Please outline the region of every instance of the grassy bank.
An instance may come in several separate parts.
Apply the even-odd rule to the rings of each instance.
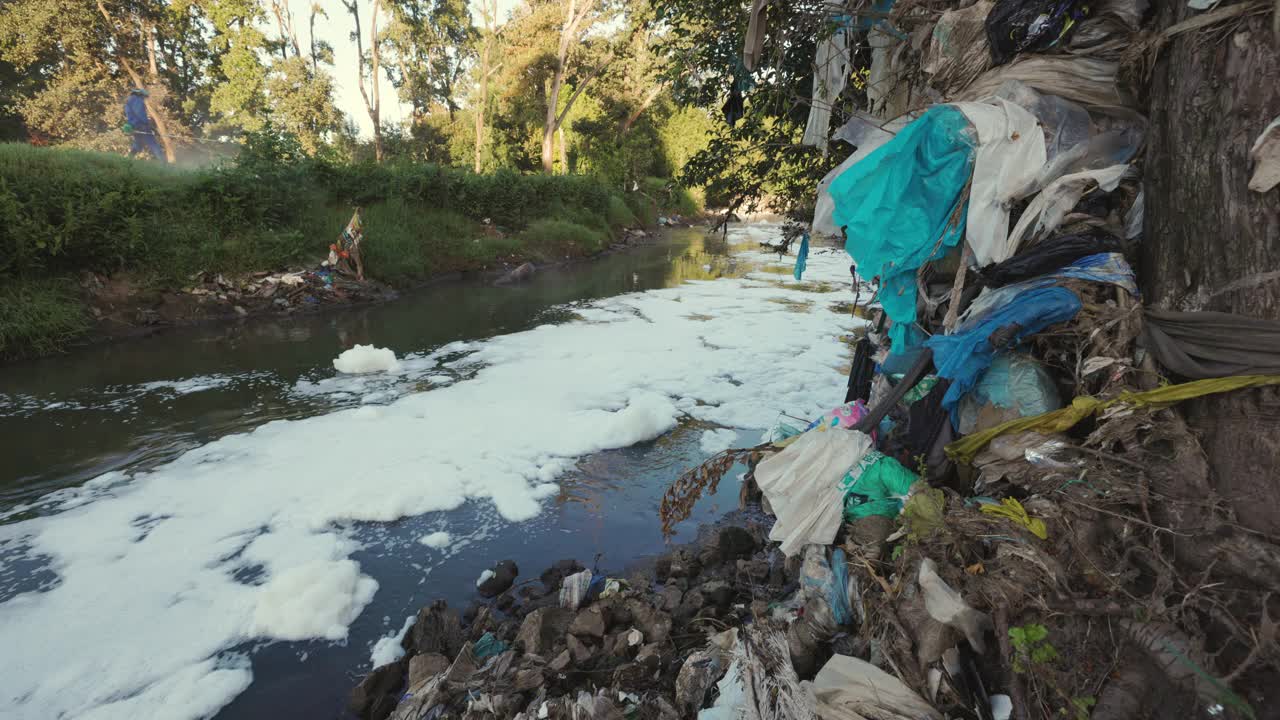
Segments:
[[[274,155],[270,149],[250,148],[234,166],[188,171],[101,153],[0,144],[0,300],[7,309],[0,321],[0,358],[57,352],[91,325],[74,279],[86,271],[105,274],[128,273],[135,283],[151,289],[181,288],[197,272],[236,274],[318,263],[357,205],[364,208],[366,269],[370,277],[402,287],[443,272],[483,269],[501,260],[545,261],[592,254],[606,248],[624,227],[653,224],[659,214],[697,210],[688,194],[666,188],[661,180],[647,180],[639,192],[620,194],[589,177],[527,175],[505,172],[488,175],[424,164],[340,165]]]

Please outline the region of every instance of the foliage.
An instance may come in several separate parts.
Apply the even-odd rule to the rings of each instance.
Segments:
[[[1048,631],[1045,626],[1038,624],[1029,624],[1018,627],[1011,627],[1008,632],[1015,655],[1012,666],[1016,673],[1026,673],[1031,666],[1047,664],[1058,658],[1058,651],[1048,640]]]
[[[533,222],[518,238],[536,255],[544,260],[553,260],[570,256],[595,253],[605,248],[609,238],[606,233],[572,221],[557,219],[540,219]]]
[[[8,280],[0,284],[0,302],[6,310],[0,314],[0,357],[45,355],[59,350],[67,343],[86,330],[88,326],[87,315],[76,294],[73,282],[61,279],[41,279],[37,280]]]
[[[657,0],[659,14],[672,31],[661,39],[661,48],[671,59],[666,75],[678,103],[699,107],[717,116],[717,124],[706,147],[693,155],[679,176],[685,185],[706,187],[708,205],[751,206],[760,199],[771,198],[778,210],[795,210],[812,200],[813,189],[824,174],[839,161],[834,155],[824,158],[817,150],[799,144],[809,109],[803,100],[810,92],[815,42],[831,32],[823,3],[816,0],[769,4],[766,10],[771,39],[754,71],[747,71],[740,57],[748,19],[740,3],[726,0]],[[739,93],[746,113],[733,124],[724,120],[721,108],[731,93]],[[845,111],[838,106],[833,113],[837,124]]]

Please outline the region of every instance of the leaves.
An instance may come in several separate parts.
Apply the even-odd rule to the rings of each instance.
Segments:
[[[755,451],[751,449],[730,449],[713,456],[699,465],[685,472],[674,481],[663,496],[660,506],[660,516],[664,538],[674,534],[674,527],[690,516],[695,505],[705,492],[715,493],[719,482],[726,473],[738,462],[747,462]]]

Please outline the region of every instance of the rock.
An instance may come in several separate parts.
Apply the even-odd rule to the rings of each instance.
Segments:
[[[737,559],[737,569],[739,574],[746,577],[754,582],[763,582],[770,576],[770,567],[768,562],[761,558],[756,558],[752,559]]]
[[[550,662],[548,667],[558,673],[566,669],[572,660],[572,653],[567,649]]]
[[[654,568],[655,578],[662,583],[666,583],[671,576],[672,557],[668,556],[663,556],[656,559]]]
[[[408,688],[417,687],[423,681],[448,669],[451,661],[443,655],[438,653],[431,653],[427,654],[416,655],[409,659],[408,668]]]
[[[672,554],[670,564],[669,576],[674,577],[695,577],[701,572],[701,564],[697,557],[687,550],[681,549]]]
[[[526,262],[514,269],[504,275],[494,283],[498,285],[504,285],[516,283],[526,280],[532,277],[536,270],[535,266],[531,262]]]
[[[568,650],[574,662],[580,665],[585,663],[592,658],[592,652],[589,647],[575,636],[570,635],[566,638]]]
[[[232,308],[240,317],[244,317],[249,314],[247,310],[241,306],[237,305]]]
[[[574,616],[568,611],[555,606],[535,610],[526,616],[515,638],[515,643],[523,647],[524,652],[542,655],[550,655],[565,633]]]
[[[386,720],[394,711],[398,704],[399,697],[396,694],[378,696],[369,712],[369,716],[370,720]]]
[[[547,592],[559,592],[564,578],[583,570],[583,566],[574,559],[561,559],[540,574],[540,579]]]
[[[512,587],[518,574],[518,567],[513,560],[503,560],[492,568],[492,575],[478,585],[477,590],[482,597],[493,598],[504,593]]]
[[[652,643],[642,646],[635,659],[635,663],[644,666],[648,671],[655,672],[660,669],[662,662],[662,657],[658,645]]]
[[[706,606],[706,599],[699,588],[685,593],[679,607],[672,613],[683,622],[686,622],[697,615]]]
[[[408,655],[438,653],[450,658],[454,657],[462,647],[464,640],[460,621],[456,612],[448,609],[445,601],[441,600],[420,610],[414,624],[404,637],[401,644]]]
[[[352,690],[348,702],[348,709],[354,714],[363,718],[372,717],[372,712],[379,699],[396,692],[402,688],[407,663],[403,659],[374,669]],[[394,701],[390,707],[394,708]]]
[[[496,604],[497,607],[504,612],[509,612],[517,603],[516,597],[508,590],[498,597]]]
[[[606,629],[606,622],[602,608],[597,604],[579,611],[569,626],[568,630],[571,634],[581,636],[589,636],[600,638],[604,636]]]
[[[757,549],[756,539],[751,533],[741,527],[731,526],[720,529],[718,546],[719,545],[722,561],[726,562],[742,558],[749,558]]]
[[[848,525],[849,541],[860,550],[861,554],[873,562],[879,561],[883,556],[885,548],[885,541],[893,532],[896,528],[895,520],[878,515],[870,515],[857,519]]]
[[[626,605],[635,627],[641,631],[648,642],[662,644],[669,638],[672,626],[671,616],[653,608],[643,601],[634,598],[628,600]]]
[[[672,612],[679,606],[684,594],[681,589],[673,585],[667,584],[659,594],[661,602],[661,607],[668,612]]]
[[[702,585],[698,590],[703,596],[709,602],[722,611],[728,608],[736,594],[732,587],[726,582],[721,580],[713,580]]]
[[[707,691],[720,680],[726,669],[717,652],[710,650],[699,650],[689,656],[681,667],[676,679],[675,698],[683,717],[695,717],[705,702]]]
[[[522,692],[535,689],[541,687],[545,681],[545,675],[541,670],[534,668],[528,668],[517,671],[514,687],[518,692]]]

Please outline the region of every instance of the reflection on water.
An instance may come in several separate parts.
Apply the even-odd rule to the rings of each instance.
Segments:
[[[501,288],[478,282],[450,282],[407,293],[398,302],[315,315],[270,318],[171,330],[155,336],[88,348],[72,354],[8,366],[0,376],[0,432],[7,462],[0,464],[0,511],[64,486],[77,485],[107,470],[156,464],[225,434],[245,431],[271,420],[304,417],[331,410],[337,399],[321,396],[306,397],[290,391],[296,383],[354,344],[375,344],[393,349],[399,355],[428,351],[454,341],[479,339],[575,318],[572,303],[701,280],[740,276],[759,268],[728,256],[729,246],[720,237],[707,238],[701,230],[678,229],[651,245],[576,265],[542,270],[527,284]],[[189,378],[212,379],[218,387],[172,387],[174,382]]]

